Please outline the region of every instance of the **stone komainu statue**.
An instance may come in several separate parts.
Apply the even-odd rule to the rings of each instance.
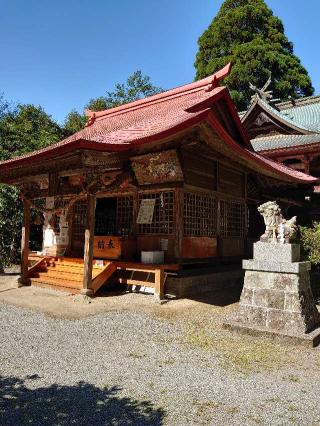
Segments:
[[[281,210],[278,204],[274,201],[269,201],[258,207],[259,213],[263,216],[266,227],[265,233],[260,237],[260,241],[263,242],[282,243],[282,244],[291,242],[295,239],[297,235],[298,229],[296,222],[296,215],[289,220],[285,220],[282,215]]]

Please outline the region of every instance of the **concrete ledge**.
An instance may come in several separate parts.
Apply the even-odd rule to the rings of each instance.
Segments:
[[[264,261],[253,259],[255,260],[243,260],[243,269],[247,270],[269,272],[279,272],[297,274],[307,272],[311,270],[311,262],[288,262]]]
[[[233,331],[235,331],[241,334],[245,334],[256,337],[266,337],[276,339],[286,343],[297,344],[307,347],[315,347],[319,345],[320,341],[320,326],[309,333],[305,334],[283,334],[285,333],[271,331],[263,327],[259,328],[252,328],[242,324],[242,323],[232,320],[226,321],[223,325],[224,328]]]

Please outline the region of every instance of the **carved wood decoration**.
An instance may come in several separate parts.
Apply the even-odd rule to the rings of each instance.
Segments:
[[[252,123],[256,126],[260,127],[266,123],[270,123],[275,124],[273,120],[270,119],[265,113],[261,112],[256,118],[254,122]]]
[[[167,151],[135,157],[131,159],[133,169],[139,185],[161,184],[166,183],[183,181],[183,174],[178,156],[176,150]]]
[[[83,151],[82,154],[82,158],[81,160],[83,165],[91,167],[94,166],[102,166],[111,170],[120,169],[123,167],[123,160],[119,154],[115,154],[103,152],[99,152]]]
[[[84,192],[93,194],[97,194],[99,192],[109,191],[115,189],[121,189],[131,187],[135,187],[133,181],[133,177],[130,171],[103,172],[96,171],[91,171],[86,173],[83,185]]]

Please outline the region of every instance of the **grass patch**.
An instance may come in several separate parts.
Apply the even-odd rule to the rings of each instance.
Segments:
[[[175,360],[172,358],[169,358],[165,359],[161,361],[157,362],[158,367],[163,367],[170,366],[175,364]]]
[[[145,357],[145,354],[143,354],[139,352],[131,352],[128,354],[128,358],[129,357],[136,359],[141,359]]]
[[[194,401],[193,404],[196,409],[196,415],[201,418],[202,424],[214,424],[212,416],[214,415],[214,411],[218,410],[219,412],[222,411],[228,415],[232,417],[240,412],[240,408],[235,406],[229,406],[217,401],[213,400],[209,400],[205,401]]]
[[[243,372],[256,371],[263,369],[275,369],[283,365],[287,365],[290,358],[290,350],[283,346],[262,339],[256,340],[244,337],[224,336],[210,335],[204,331],[196,332],[192,331],[187,334],[186,342],[192,347],[204,350],[211,350],[222,356],[223,364],[227,367],[232,366]]]
[[[257,415],[254,415],[250,414],[246,416],[246,418],[252,421],[256,424],[260,425],[263,424],[263,421],[261,417]]]
[[[194,405],[201,411],[208,409],[215,409],[220,407],[221,405],[221,403],[216,401],[209,400],[209,401],[200,402],[198,401],[194,402]]]
[[[289,375],[288,378],[288,380],[294,383],[298,383],[300,380],[297,376],[291,375]]]

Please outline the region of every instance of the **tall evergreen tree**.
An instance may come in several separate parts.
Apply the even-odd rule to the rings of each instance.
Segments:
[[[231,74],[225,81],[229,88],[236,104],[239,109],[246,109],[249,103],[253,92],[249,89],[249,82],[258,87],[262,87],[271,75],[272,81],[269,89],[273,91],[274,97],[284,100],[290,96],[294,98],[313,95],[314,90],[306,69],[301,64],[300,60],[293,52],[293,45],[287,38],[284,32],[284,27],[280,19],[273,15],[272,11],[266,4],[264,0],[224,0],[220,10],[207,29],[198,40],[199,48],[195,61],[196,79],[201,79],[215,72],[229,62],[233,62],[233,68]]]

